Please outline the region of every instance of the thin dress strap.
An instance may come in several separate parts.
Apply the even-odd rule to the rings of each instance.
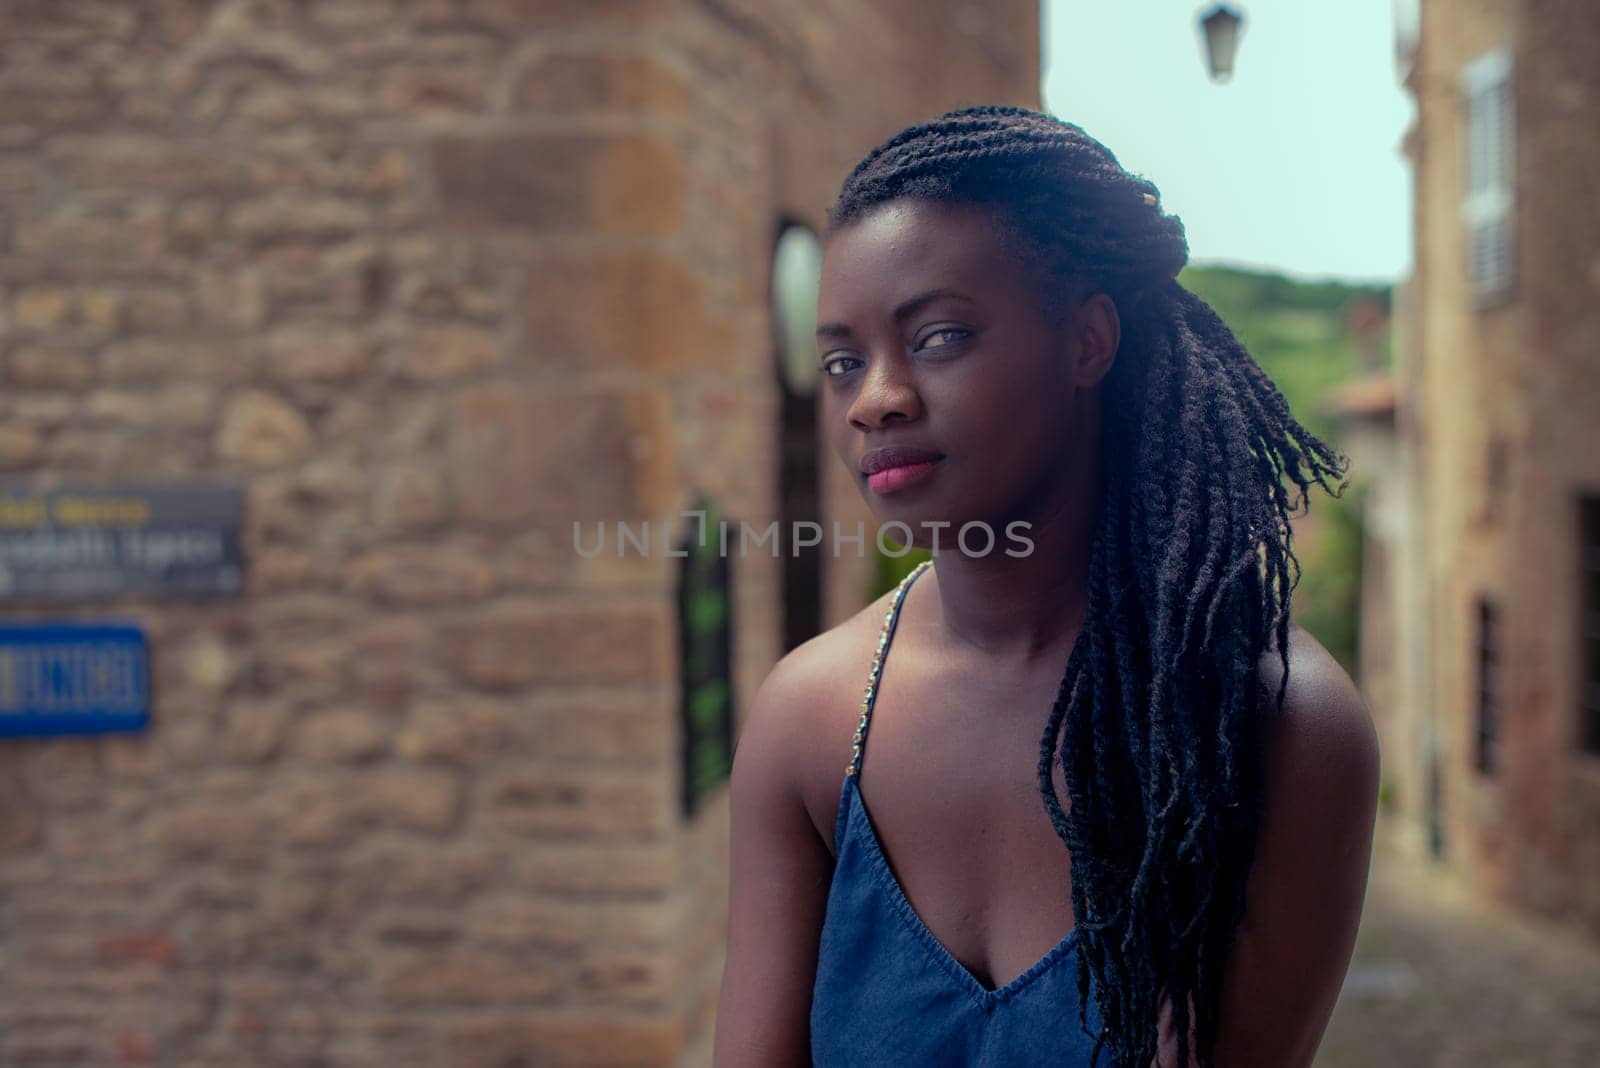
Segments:
[[[871,713],[875,703],[878,682],[884,660],[898,620],[899,612],[911,584],[932,564],[926,560],[917,565],[897,586],[890,606],[885,616],[879,640],[874,654],[861,708],[861,717],[853,739],[853,754],[844,774],[848,777],[859,773]]]

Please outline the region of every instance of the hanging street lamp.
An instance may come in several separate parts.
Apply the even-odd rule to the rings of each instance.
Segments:
[[[1225,3],[1217,3],[1206,10],[1199,18],[1199,26],[1204,40],[1206,59],[1211,79],[1218,83],[1225,83],[1231,79],[1239,36],[1244,20],[1244,14],[1238,7]]]

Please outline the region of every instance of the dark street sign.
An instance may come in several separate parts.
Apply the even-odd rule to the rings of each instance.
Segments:
[[[242,590],[244,565],[240,537],[244,495],[237,487],[196,486],[54,487],[47,489],[14,483],[0,485],[0,601],[33,599],[82,600],[129,594],[182,597],[233,595]]]

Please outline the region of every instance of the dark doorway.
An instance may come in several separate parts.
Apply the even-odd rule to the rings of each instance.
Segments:
[[[822,523],[821,509],[817,383],[820,373],[815,338],[817,295],[821,265],[821,247],[815,235],[807,226],[780,225],[774,252],[771,289],[775,343],[774,367],[780,394],[778,436],[779,545],[783,564],[783,648],[789,651],[822,631],[824,562],[831,540],[824,535],[821,545],[795,546],[798,523]]]

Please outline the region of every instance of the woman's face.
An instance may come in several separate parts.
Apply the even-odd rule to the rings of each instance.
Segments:
[[[907,523],[920,547],[932,543],[932,523],[949,522],[938,543],[952,546],[962,524],[979,521],[991,524],[997,544],[1006,545],[1005,523],[1050,511],[1072,484],[1073,453],[1093,446],[1094,387],[1109,366],[1118,339],[1115,309],[1103,295],[1076,306],[1059,325],[1050,321],[1027,269],[999,242],[993,217],[979,207],[902,199],[883,204],[830,237],[825,250],[819,302],[818,350],[821,363],[824,418],[830,440],[880,521]]]

